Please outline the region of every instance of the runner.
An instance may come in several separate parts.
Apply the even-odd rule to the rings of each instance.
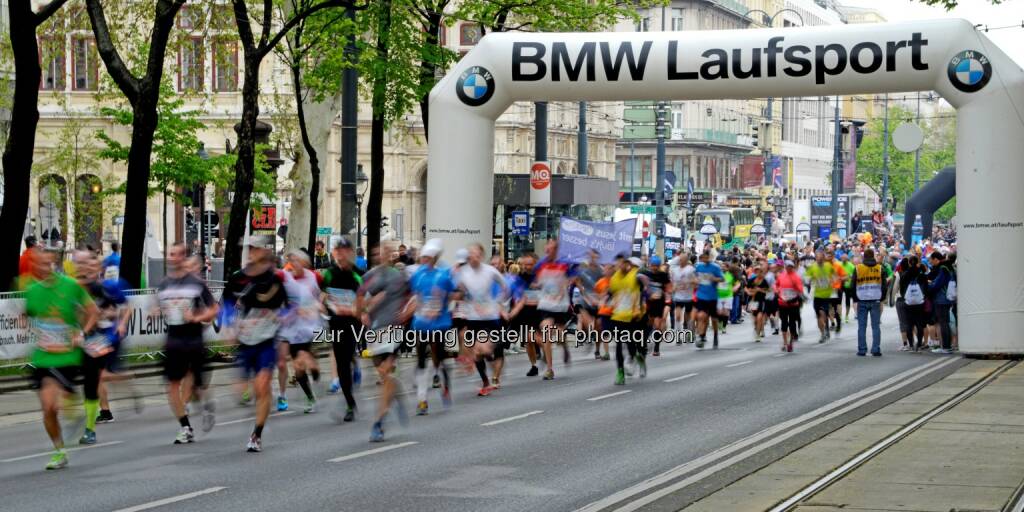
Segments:
[[[610,279],[609,288],[613,310],[611,317],[611,327],[613,336],[616,342],[616,359],[617,369],[614,385],[625,385],[625,362],[622,350],[624,344],[628,350],[631,360],[635,361],[641,378],[646,377],[646,362],[643,354],[636,345],[644,341],[645,326],[642,322],[643,312],[642,292],[645,286],[646,278],[637,272],[642,264],[640,258],[632,257],[627,259],[625,253],[617,257],[617,269]]]
[[[784,270],[776,278],[775,292],[778,298],[778,313],[780,318],[783,338],[782,350],[786,352],[793,352],[793,342],[797,340],[799,336],[796,319],[799,318],[804,287],[803,280],[795,270],[796,264],[793,260],[786,260]]]
[[[443,248],[441,239],[431,239],[422,247],[419,267],[410,280],[410,287],[413,293],[415,311],[411,326],[416,333],[417,370],[415,376],[417,396],[417,415],[428,415],[427,397],[431,378],[438,371],[441,375],[440,393],[443,405],[446,409],[451,403],[450,388],[451,384],[450,369],[447,364],[445,344],[450,339],[454,341],[451,316],[448,305],[452,295],[456,288],[449,269],[436,267]],[[426,368],[428,354],[431,360],[434,371],[429,373]]]
[[[254,428],[247,444],[247,452],[262,452],[262,432],[270,411],[272,374],[276,365],[277,351],[275,345],[279,332],[281,311],[288,306],[288,299],[281,276],[275,272],[271,241],[261,236],[251,236],[249,244],[249,260],[244,268],[231,276],[224,289],[224,297],[234,306],[238,318],[234,335],[239,345],[237,357],[245,380],[251,380],[256,400],[256,415]]]
[[[819,250],[815,256],[815,262],[808,266],[806,274],[811,283],[813,299],[813,308],[816,316],[820,334],[819,343],[825,343],[830,337],[830,330],[829,317],[834,304],[832,298],[834,291],[834,284],[839,278],[832,263],[826,259],[825,251]]]
[[[661,257],[653,256],[650,260],[650,267],[643,271],[649,285],[645,290],[646,294],[646,312],[648,320],[648,328],[652,331],[657,333],[657,339],[654,343],[653,356],[656,357],[660,356],[660,340],[665,329],[666,311],[666,295],[671,295],[672,287],[669,274],[661,268]]]
[[[312,348],[312,342],[317,333],[322,331],[319,275],[311,270],[311,259],[305,251],[300,249],[291,252],[286,256],[290,267],[281,273],[290,307],[283,319],[281,337],[284,343],[279,344],[278,367],[279,389],[286,389],[284,381],[288,373],[285,363],[287,356],[291,357],[296,382],[305,394],[306,402],[303,412],[307,414],[316,412],[316,398],[313,388],[320,390],[320,369]],[[311,376],[313,385],[309,385]]]
[[[832,283],[833,290],[831,296],[832,307],[829,315],[834,323],[835,334],[839,334],[841,330],[842,316],[842,293],[843,283],[848,276],[843,267],[836,252],[832,249],[826,250],[826,261],[831,263],[836,278]]]
[[[498,361],[504,358],[502,340],[490,338],[489,333],[500,328],[501,312],[499,298],[508,294],[508,289],[500,272],[489,264],[483,263],[483,247],[479,244],[473,244],[468,249],[467,264],[460,267],[454,275],[455,284],[460,292],[466,325],[464,341],[481,379],[481,387],[477,396],[487,396],[495,389],[487,375],[485,360]]]
[[[83,353],[81,347],[84,341],[83,332],[92,331],[98,317],[98,309],[86,291],[72,278],[53,271],[55,256],[53,251],[35,248],[31,262],[34,266],[33,275],[37,278],[28,284],[24,294],[26,311],[35,345],[30,357],[33,370],[30,379],[33,388],[38,390],[44,427],[54,448],[54,453],[45,467],[48,471],[67,467],[68,461],[58,415],[63,398],[74,391],[74,380],[81,371]],[[86,418],[95,418],[99,408],[97,395],[89,391],[85,397],[88,412]]]
[[[730,322],[731,312],[734,305],[734,294],[739,290],[743,283],[743,279],[740,277],[741,272],[737,270],[737,266],[735,263],[723,262],[722,269],[723,274],[722,279],[717,285],[717,311],[722,334],[726,334],[726,327]]]
[[[206,433],[213,428],[215,405],[212,398],[207,397],[205,373],[206,351],[203,341],[203,324],[215,318],[220,309],[204,281],[195,275],[186,271],[185,264],[186,246],[182,243],[176,243],[168,249],[168,274],[158,288],[156,296],[167,330],[164,352],[164,375],[168,382],[167,390],[168,402],[172,412],[178,420],[180,428],[173,444],[186,444],[194,441],[194,432],[189,420],[185,404],[188,397],[196,401],[207,398],[200,409],[202,413],[202,428]]]
[[[717,349],[718,343],[719,316],[718,311],[719,294],[718,287],[724,280],[724,276],[721,267],[712,261],[711,253],[706,250],[699,256],[699,261],[694,270],[698,284],[696,293],[697,327],[700,337],[696,344],[697,348],[703,348],[706,343],[706,333],[710,321],[713,333],[713,347]]]
[[[534,286],[541,291],[537,306],[540,322],[539,330],[540,342],[547,368],[543,380],[554,380],[552,343],[562,342],[565,327],[570,318],[570,302],[569,287],[575,275],[571,262],[557,259],[558,245],[556,240],[548,239],[545,249],[545,257],[536,265]],[[570,363],[570,354],[568,345],[563,343],[563,360],[566,365]]]
[[[395,241],[387,241],[378,251],[378,264],[364,276],[364,281],[356,296],[356,311],[365,312],[362,323],[375,333],[376,343],[368,343],[368,350],[371,355],[381,383],[381,390],[376,417],[371,429],[370,442],[380,442],[384,440],[383,421],[394,400],[399,421],[403,425],[407,420],[404,403],[400,397],[400,381],[393,375],[396,364],[397,353],[402,344],[401,330],[413,313],[413,302],[409,300],[409,285],[405,273],[396,267],[400,255]]]
[[[763,340],[764,336],[764,326],[766,318],[766,309],[767,295],[771,289],[771,285],[767,279],[767,263],[759,259],[753,267],[753,273],[748,279],[745,286],[745,292],[749,298],[748,305],[748,309],[754,320],[754,341],[759,342]]]
[[[765,279],[768,283],[769,287],[765,297],[765,307],[764,312],[766,319],[773,329],[772,335],[779,335],[778,303],[776,293],[776,280],[779,273],[781,272],[779,260],[775,258],[771,258],[763,263],[763,267],[765,275]]]
[[[576,286],[580,291],[581,303],[577,309],[577,328],[587,335],[587,339],[594,339],[595,359],[601,359],[601,344],[599,339],[592,334],[598,332],[598,310],[600,306],[600,296],[596,290],[597,284],[602,278],[604,273],[599,261],[600,254],[596,250],[590,249],[587,262],[579,266],[575,282]],[[609,352],[606,344],[605,355]]]
[[[857,266],[850,259],[849,253],[843,253],[841,257],[841,265],[845,278],[839,291],[840,298],[841,302],[845,302],[845,306],[843,318],[843,323],[848,323],[851,309],[851,303],[855,301],[855,296],[852,275]]]
[[[683,336],[682,332],[693,328],[692,321],[695,289],[697,284],[696,277],[690,254],[685,252],[670,261],[670,276],[672,283],[672,304],[677,332],[677,345],[686,342],[693,342],[692,336]]]
[[[614,311],[609,293],[610,281],[616,270],[615,265],[605,265],[602,270],[603,271],[601,279],[595,284],[595,292],[598,298],[598,307],[596,324],[597,330],[595,337],[595,344],[604,348],[603,355],[599,356],[601,360],[606,361],[610,360],[609,347],[611,337],[604,333],[612,331],[611,317]]]
[[[339,380],[339,387],[343,394],[344,401],[339,401],[339,407],[331,414],[336,421],[350,422],[354,420],[357,406],[353,393],[354,374],[353,367],[357,344],[357,334],[360,330],[359,316],[355,310],[356,294],[363,282],[362,272],[355,266],[355,254],[351,242],[343,237],[334,242],[331,266],[321,272],[321,299],[328,313],[328,329],[325,341],[330,342]],[[346,407],[342,413],[342,403]]]

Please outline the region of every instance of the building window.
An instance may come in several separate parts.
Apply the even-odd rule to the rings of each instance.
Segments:
[[[179,28],[189,30],[196,29],[201,27],[202,19],[204,14],[202,9],[198,7],[185,6],[180,9],[178,17],[178,24]]]
[[[676,31],[680,31],[684,30],[683,25],[683,9],[679,8],[673,8],[672,11],[671,30]]]
[[[91,38],[77,37],[72,40],[73,52],[73,86],[74,90],[82,91],[97,90],[98,74],[97,55],[95,41]]]
[[[465,22],[460,25],[460,45],[465,46],[472,46],[478,43],[482,36],[479,24],[475,23]]]
[[[179,90],[184,91],[195,92],[203,90],[204,75],[203,70],[203,49],[202,40],[198,38],[192,38],[185,43],[179,51]]]
[[[214,43],[213,53],[214,60],[213,64],[214,84],[213,82],[215,92],[236,92],[238,88],[238,46],[237,41],[218,41]]]
[[[650,17],[644,17],[636,23],[636,32],[646,32],[650,31]]]
[[[228,2],[227,4],[215,4],[211,7],[210,26],[212,29],[219,30],[229,30],[236,27],[233,6]]]
[[[65,90],[65,68],[66,56],[63,39],[58,40],[51,38],[41,38],[39,46],[42,73],[40,86],[42,90]]]
[[[683,130],[683,123],[684,117],[683,112],[679,111],[673,111],[672,114],[671,121],[673,130]]]

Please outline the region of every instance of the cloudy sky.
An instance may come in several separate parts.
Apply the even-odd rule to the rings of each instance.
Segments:
[[[958,7],[948,12],[942,8],[928,6],[919,1],[903,0],[841,0],[841,4],[877,9],[890,21],[906,21],[941,18],[964,18],[975,24],[987,25],[991,28],[1013,25],[1016,27],[990,31],[986,34],[1020,65],[1024,65],[1024,0],[1005,0],[999,5],[993,5],[990,0],[960,0]]]

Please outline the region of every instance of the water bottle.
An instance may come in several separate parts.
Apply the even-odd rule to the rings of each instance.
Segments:
[[[915,215],[915,219],[912,225],[911,234],[911,245],[915,245],[921,242],[923,237],[923,225],[920,214]]]

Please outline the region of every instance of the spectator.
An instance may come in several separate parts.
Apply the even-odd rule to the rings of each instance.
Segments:
[[[111,242],[111,253],[105,257],[102,263],[104,274],[106,274],[111,267],[119,268],[121,257],[119,251],[120,247],[118,242]],[[112,277],[107,278],[116,279],[116,274]]]
[[[329,254],[326,251],[324,242],[318,240],[315,244],[315,249],[313,257],[313,263],[314,269],[320,269],[329,268],[332,264]]]
[[[356,262],[355,260],[356,267],[362,271],[366,271],[367,267],[367,262],[364,249],[361,247],[356,248]]]
[[[36,237],[30,235],[24,239],[25,249],[21,255],[19,261],[19,275],[26,275],[32,271],[35,252],[37,249],[37,241]]]

